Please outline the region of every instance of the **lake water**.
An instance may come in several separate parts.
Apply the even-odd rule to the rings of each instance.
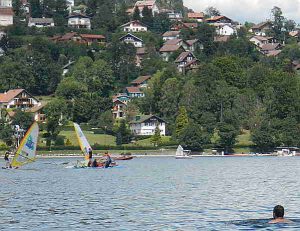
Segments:
[[[222,157],[195,158],[190,160],[177,160],[171,157],[145,157],[123,162],[119,161],[119,167],[108,169],[66,169],[66,163],[76,163],[75,158],[42,159],[21,169],[15,170],[0,170],[0,230],[151,230],[300,230],[300,157]],[[285,206],[286,217],[292,219],[295,223],[286,225],[270,225],[266,223],[272,215],[272,208],[278,204]]]

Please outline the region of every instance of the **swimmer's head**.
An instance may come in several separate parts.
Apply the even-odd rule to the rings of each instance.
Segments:
[[[274,219],[279,218],[283,218],[284,216],[284,207],[280,205],[276,205],[273,210],[273,215]]]

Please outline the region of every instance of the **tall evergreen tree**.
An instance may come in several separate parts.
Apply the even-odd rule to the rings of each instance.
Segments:
[[[141,19],[140,15],[140,11],[138,7],[135,7],[134,10],[132,18],[134,20],[140,20]]]
[[[179,109],[178,115],[176,119],[176,126],[175,131],[176,137],[180,137],[180,136],[182,132],[188,125],[189,121],[186,108],[184,107],[186,106],[180,106]]]

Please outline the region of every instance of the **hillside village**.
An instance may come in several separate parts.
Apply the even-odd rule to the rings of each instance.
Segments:
[[[243,24],[211,7],[198,13],[181,5],[172,8],[158,1],[137,1],[128,5],[124,4],[114,5],[108,1],[101,2],[103,9],[94,1],[53,1],[52,5],[46,2],[24,0],[20,1],[0,0],[0,91],[1,125],[4,131],[18,113],[24,112],[31,115],[34,120],[46,124],[45,129],[54,142],[59,132],[58,127],[70,120],[82,123],[88,123],[116,136],[119,144],[131,142],[132,137],[148,136],[172,136],[173,140],[195,150],[201,150],[207,146],[223,148],[228,152],[236,143],[236,137],[245,130],[251,131],[253,143],[263,150],[268,150],[280,145],[298,145],[297,139],[291,139],[287,128],[299,124],[299,90],[300,49],[298,44],[300,34],[295,22],[284,18],[280,8],[274,7],[272,11],[274,17],[258,24],[248,23]],[[274,127],[266,123],[274,119]],[[161,145],[156,139],[154,145]],[[260,138],[266,137],[267,132],[268,141]],[[297,129],[294,134],[300,134]]]

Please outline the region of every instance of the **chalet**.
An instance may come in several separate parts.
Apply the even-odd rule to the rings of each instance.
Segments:
[[[127,106],[127,102],[124,102],[118,99],[117,99],[113,101],[113,110],[112,108],[113,118],[116,119],[122,119],[126,118],[126,112]]]
[[[127,95],[131,98],[141,98],[145,96],[144,94],[139,87],[126,87],[126,91]]]
[[[226,25],[221,25],[216,27],[216,31],[218,35],[224,36],[229,35],[229,36],[232,35],[236,34],[236,30],[233,26],[225,24]]]
[[[260,52],[265,55],[268,55],[273,53],[274,56],[275,53],[273,52],[277,50],[281,50],[281,49],[283,46],[279,43],[269,43],[267,44],[263,44],[260,49]]]
[[[178,22],[173,23],[171,27],[171,30],[175,31],[179,31],[183,29],[192,29],[192,30],[197,28],[198,27],[198,23],[196,22],[191,22],[191,23],[176,21]]]
[[[132,8],[132,13],[134,10],[136,6],[139,9],[141,17],[143,17],[142,12],[144,8],[145,7],[146,7],[152,11],[153,16],[160,13],[158,6],[155,0],[147,0],[143,1],[137,1],[135,4],[133,10]]]
[[[160,135],[165,136],[166,132],[166,121],[165,121],[157,116],[153,115],[143,115],[141,116],[137,115],[134,119],[129,122],[130,130],[131,130],[133,134],[138,135],[142,135],[140,136],[147,135],[153,135],[155,134],[155,130],[157,127],[158,126],[160,130]]]
[[[33,26],[38,28],[49,27],[53,27],[55,26],[53,18],[29,18],[28,25],[28,27],[33,27]]]
[[[263,22],[256,25],[252,27],[250,27],[252,28],[248,31],[256,35],[261,36],[266,36],[267,31],[269,31],[272,27],[272,23],[269,21],[265,21],[267,22]]]
[[[149,75],[145,76],[141,76],[131,82],[131,83],[134,87],[143,88],[147,88],[148,86],[148,82],[151,78],[151,76]]]
[[[173,53],[174,55],[174,52],[180,51],[182,52],[186,50],[181,46],[183,45],[168,45],[166,44],[164,45],[159,49],[161,50],[159,50],[163,60],[165,61],[169,61],[170,58]]]
[[[133,45],[137,48],[143,47],[143,40],[135,36],[130,33],[129,33],[125,35],[120,38],[120,41],[124,42],[128,44],[132,44]]]
[[[75,42],[81,44],[86,44],[87,42],[81,35],[76,32],[72,32],[68,33],[64,34],[66,35],[60,36],[55,36],[51,38],[52,41],[57,42]]]
[[[177,66],[178,71],[182,73],[186,73],[186,69],[187,67],[190,68],[192,63],[193,63],[193,67],[194,66],[198,64],[197,61],[196,63],[197,59],[192,52],[188,51],[184,52],[182,52],[177,58],[175,61],[175,63]]]
[[[174,39],[179,39],[180,33],[180,31],[169,31],[165,32],[162,36],[164,41]]]
[[[268,57],[276,57],[283,51],[281,50],[273,50],[269,51],[266,55]]]
[[[181,39],[173,39],[165,41],[165,43],[163,44],[168,45],[177,45],[182,46],[186,51],[189,47],[189,44],[185,41]]]
[[[204,20],[204,13],[202,12],[197,13],[195,12],[192,12],[188,13],[188,19],[192,20],[196,20],[198,22],[203,22]]]
[[[199,41],[198,39],[194,39],[192,40],[186,40],[187,45],[188,43],[188,47],[187,51],[191,51],[193,52],[198,49],[203,50],[203,46]]]
[[[91,22],[90,17],[87,16],[83,14],[79,13],[80,14],[73,14],[67,17],[68,19],[68,27],[80,29],[91,29]]]
[[[133,20],[135,21],[131,21],[121,26],[120,26],[124,32],[144,32],[148,30],[148,27],[144,24],[137,20]]]
[[[37,122],[46,122],[46,116],[44,111],[44,107],[47,105],[44,103],[38,103],[37,105],[33,106],[33,107],[26,110],[26,112],[32,113],[33,115],[34,120]]]
[[[233,23],[233,21],[229,18],[225,16],[216,16],[206,19],[206,22],[214,26],[227,25],[232,25]]]
[[[14,108],[19,109],[26,110],[35,106],[39,104],[39,101],[24,89],[13,89],[15,90],[10,90],[4,93],[0,94],[0,108],[7,108],[5,109]]]
[[[91,34],[80,34],[80,35],[87,44],[88,45],[96,44],[101,45],[105,45],[105,38],[106,40],[105,36],[101,35]]]
[[[224,43],[229,41],[230,40],[230,36],[228,35],[222,35],[224,36],[219,35],[214,37],[214,42]]]
[[[140,47],[142,48],[137,48],[136,51],[136,66],[139,67],[140,67],[145,55],[147,54],[146,48],[144,47]]]
[[[266,44],[274,42],[274,38],[272,37],[256,36],[252,36],[254,37],[251,37],[249,41],[253,43],[258,47],[262,47],[265,43]]]
[[[12,7],[0,7],[0,26],[8,26],[13,25],[13,15],[14,15]]]
[[[165,13],[167,14],[169,19],[171,20],[169,21],[181,21],[183,20],[183,16],[181,12],[176,12],[173,11]]]

